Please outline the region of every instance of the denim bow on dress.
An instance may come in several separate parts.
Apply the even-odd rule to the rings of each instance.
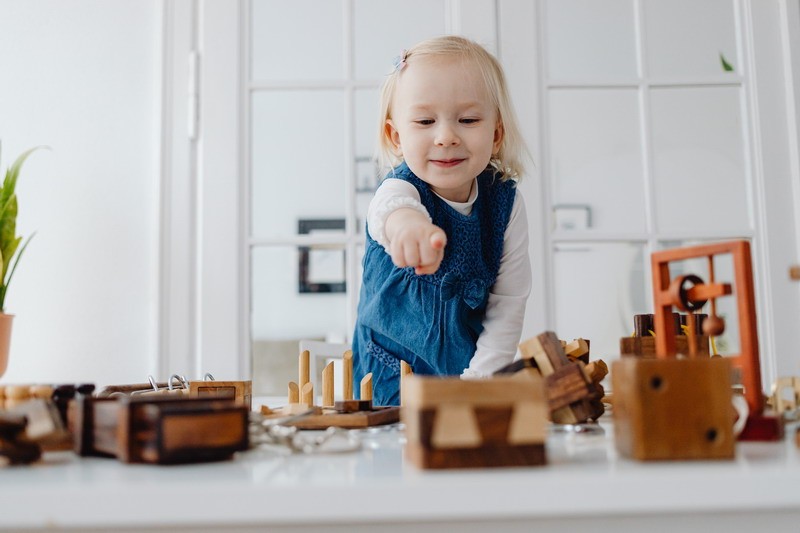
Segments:
[[[460,295],[462,299],[471,309],[475,309],[482,304],[487,294],[487,285],[485,281],[481,279],[474,279],[467,281],[461,281],[456,273],[449,272],[442,278],[440,298],[443,302]]]

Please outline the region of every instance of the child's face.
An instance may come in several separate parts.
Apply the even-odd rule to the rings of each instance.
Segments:
[[[386,133],[392,141],[396,154],[404,159],[413,173],[429,184],[436,193],[451,201],[464,202],[468,200],[474,178],[486,168],[492,154],[498,151],[502,142],[503,131],[479,70],[477,66],[446,58],[425,58],[408,65],[398,81],[391,110],[391,119],[387,120]]]

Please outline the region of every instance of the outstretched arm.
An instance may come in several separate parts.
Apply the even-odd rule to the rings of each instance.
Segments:
[[[371,202],[368,213],[368,224],[370,235],[384,247],[396,266],[401,267],[413,266],[417,275],[431,274],[437,271],[444,255],[444,248],[447,243],[446,235],[443,230],[431,223],[431,219],[424,206],[420,203],[419,194],[412,184],[397,179],[387,179],[382,183]]]

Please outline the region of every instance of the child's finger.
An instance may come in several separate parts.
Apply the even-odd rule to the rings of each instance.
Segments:
[[[430,237],[430,246],[435,250],[442,250],[446,246],[447,240],[446,234],[443,231],[439,230],[433,233]]]

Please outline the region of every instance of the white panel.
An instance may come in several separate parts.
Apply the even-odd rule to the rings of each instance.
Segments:
[[[746,234],[751,230],[740,107],[740,89],[731,87],[653,89],[651,95],[653,170],[657,211],[657,228],[663,232],[705,232]]]
[[[392,70],[392,59],[399,55],[403,49],[408,49],[422,40],[445,33],[444,0],[406,0],[401,3],[391,0],[355,0],[354,48],[355,52],[355,78],[360,79],[372,79],[381,78]]]
[[[550,90],[551,170],[553,198],[553,210],[557,229],[567,230],[572,229],[606,231],[645,231],[645,219],[644,198],[637,90]]]
[[[344,95],[342,91],[269,91],[254,94],[252,101],[252,234],[257,237],[289,236],[297,233],[297,220],[301,218],[344,218],[345,196],[343,161],[345,131],[343,117]]]
[[[298,249],[293,247],[265,247],[252,250],[252,335],[255,340],[299,339],[304,338],[308,339],[329,337],[344,338],[348,335],[345,310],[346,300],[344,293],[311,294],[298,292]]]
[[[643,246],[621,243],[597,244],[557,244],[554,255],[554,279],[556,294],[556,331],[561,339],[585,338],[591,340],[591,353],[607,362],[619,356],[619,338],[632,334],[634,314],[649,313],[645,291],[650,291],[650,280],[645,280],[644,267],[645,256]]]
[[[21,151],[36,145],[49,145],[51,150],[34,153],[23,168],[17,187],[19,202],[18,233],[24,236],[38,233],[24,254],[9,290],[5,309],[15,315],[9,368],[3,382],[94,382],[101,384],[136,381],[154,370],[157,346],[157,271],[162,2],[152,0],[139,2],[59,1],[0,1],[0,62],[3,80],[0,99],[0,138],[2,142],[2,169],[7,168]]]
[[[252,76],[254,80],[281,80],[340,79],[344,76],[343,49],[343,10],[341,1],[321,0],[253,0],[251,25],[252,39]]]
[[[644,7],[647,58],[649,75],[655,78],[676,78],[717,76],[726,73],[719,55],[722,55],[735,72],[742,73],[736,45],[736,31],[733,0],[645,0]]]
[[[637,74],[636,57],[636,45],[633,0],[548,0],[545,5],[546,23],[545,27],[548,76],[551,80],[575,79],[596,81],[634,78]]]
[[[200,45],[203,52],[202,82],[200,87],[202,132],[200,142],[198,182],[198,204],[200,245],[196,266],[198,273],[197,297],[199,304],[198,321],[197,373],[210,372],[219,379],[241,379],[249,374],[239,328],[243,319],[240,312],[242,247],[241,242],[243,223],[240,217],[239,177],[241,173],[239,115],[228,108],[238,110],[241,96],[238,61],[231,61],[239,51],[240,20],[237,3],[230,3],[223,0],[202,0],[201,7]]]

